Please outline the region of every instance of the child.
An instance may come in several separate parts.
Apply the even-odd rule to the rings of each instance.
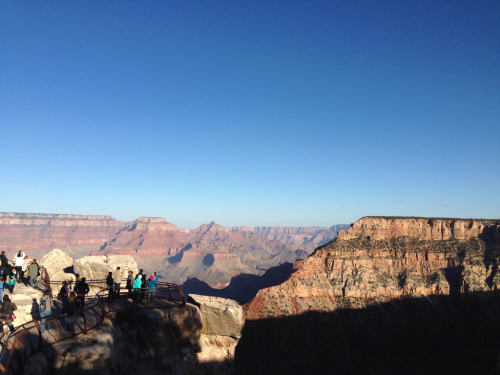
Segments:
[[[14,288],[16,284],[16,274],[17,270],[13,268],[12,273],[8,278],[8,285],[10,290],[10,294],[11,294],[15,295],[14,290]]]

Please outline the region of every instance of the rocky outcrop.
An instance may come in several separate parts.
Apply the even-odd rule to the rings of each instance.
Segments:
[[[227,363],[233,360],[236,346],[241,337],[244,324],[244,314],[243,309],[237,302],[228,299],[191,294],[189,301],[199,307],[202,319],[202,325],[201,350],[198,356],[198,361],[208,363],[212,362]]]
[[[61,281],[68,280],[74,280],[75,278],[73,271],[73,259],[68,255],[64,252],[59,249],[54,249],[49,253],[43,256],[41,260],[38,263],[43,266],[44,266],[48,273],[51,280]]]
[[[167,222],[164,218],[160,218],[140,217],[132,223],[126,228],[129,230],[135,230],[135,229],[153,233],[158,232],[177,231],[180,229],[175,225]]]
[[[487,237],[496,240],[500,240],[500,226],[498,222],[493,220],[475,219],[465,220],[467,219],[425,218],[408,218],[402,217],[398,218],[384,217],[364,217],[351,225],[347,232],[341,231],[337,234],[341,239],[346,240],[353,239],[359,237],[367,237],[373,240],[381,240],[401,237],[405,236],[430,241],[438,241],[451,239],[464,240]]]
[[[477,291],[489,291],[500,287],[497,265],[500,254],[500,245],[498,241],[498,222],[480,221],[460,223],[453,219],[440,219],[437,232],[430,231],[420,224],[427,223],[432,219],[409,219],[405,222],[401,219],[391,220],[372,218],[364,218],[352,225],[347,234],[340,233],[336,240],[317,249],[288,280],[281,285],[259,291],[254,299],[245,306],[246,318],[254,318],[300,314],[312,309],[320,311],[332,311],[345,304],[346,298],[359,307],[403,296],[449,295]],[[436,233],[443,234],[444,222],[450,225],[450,233],[455,235],[439,240]],[[469,231],[454,229],[467,227]],[[378,226],[369,226],[367,222]],[[455,233],[461,233],[458,239]]]
[[[111,313],[101,326],[85,335],[79,335],[71,339],[50,346],[31,358],[26,365],[25,375],[46,374],[52,374],[59,375],[84,373],[85,371],[102,374],[111,374],[149,373],[148,368],[149,360],[159,369],[184,368],[183,358],[195,356],[195,351],[199,346],[201,334],[201,319],[198,307],[187,305],[179,309],[169,309],[141,310],[131,315],[125,312]],[[192,363],[190,367],[194,368],[196,364]]]
[[[232,373],[234,350],[243,329],[243,310],[235,301],[219,299],[209,300],[202,296],[196,296],[200,308],[191,304],[179,308],[124,311],[109,314],[103,324],[96,329],[89,331],[89,335],[80,335],[46,348],[29,359],[24,371],[25,375],[52,374],[57,375],[90,372],[104,374],[124,374],[169,373],[173,374],[200,373],[209,373],[228,374]]]
[[[88,280],[100,280],[105,279],[110,271],[114,272],[119,266],[123,272],[123,278],[125,278],[129,270],[133,271],[134,275],[138,273],[138,269],[137,264],[133,257],[128,255],[110,255],[108,256],[88,256],[75,261],[75,273],[78,273],[81,278],[84,277]]]

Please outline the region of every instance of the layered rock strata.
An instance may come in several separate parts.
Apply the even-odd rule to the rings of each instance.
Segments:
[[[21,213],[0,213],[0,250],[5,250],[10,258],[21,248],[32,258],[40,259],[48,252],[55,248],[62,249],[75,258],[84,255],[88,255],[90,251],[98,249],[111,237],[126,227],[126,223],[117,220],[109,216],[91,215],[30,214]]]
[[[497,289],[500,285],[500,276],[497,271],[500,254],[499,230],[500,222],[481,220],[472,221],[448,219],[399,219],[363,218],[351,226],[347,233],[341,231],[336,240],[319,248],[281,285],[259,291],[254,299],[245,306],[246,317],[254,319],[275,316],[294,315],[313,310],[322,311],[333,311],[350,300],[355,307],[403,296],[445,295]]]

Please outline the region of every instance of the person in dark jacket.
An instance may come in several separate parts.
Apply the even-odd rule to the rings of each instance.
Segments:
[[[28,270],[27,274],[29,278],[29,282],[31,287],[33,288],[36,287],[37,283],[37,279],[39,268],[38,264],[36,263],[36,259],[32,259],[34,260],[28,265]]]
[[[6,276],[6,270],[8,267],[8,260],[6,256],[5,255],[5,251],[1,251],[0,256],[0,277],[5,278]]]
[[[109,272],[107,277],[106,280],[106,287],[108,291],[108,295],[107,302],[110,303],[113,301],[113,293],[114,283],[113,276],[112,272]]]
[[[146,296],[147,284],[148,278],[149,277],[145,274],[142,275],[141,285],[140,302],[142,303],[144,300]]]
[[[13,321],[12,315],[13,317],[13,310],[12,303],[8,295],[3,296],[3,303],[1,308],[0,306],[0,318],[6,320],[8,325],[11,332],[15,329],[14,328],[12,321]],[[3,325],[2,323],[2,327],[3,329]]]
[[[63,284],[58,295],[58,300],[59,298],[62,302],[63,306],[63,312],[67,311],[67,303],[70,290],[69,292],[68,282],[64,281],[63,280]]]
[[[79,302],[80,308],[83,309],[85,300],[85,296],[89,293],[90,289],[87,283],[86,284],[86,279],[84,276],[77,285],[76,284],[75,291],[77,295],[77,298]]]
[[[128,275],[126,283],[126,289],[128,289],[128,298],[132,298],[132,286],[134,282],[133,271],[128,271]]]
[[[75,292],[71,292],[68,298],[68,330],[69,332],[74,334],[74,328],[76,316],[76,312],[78,308],[78,303],[77,296]]]

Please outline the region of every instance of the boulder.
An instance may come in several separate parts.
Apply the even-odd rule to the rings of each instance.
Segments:
[[[68,255],[64,252],[59,249],[53,249],[52,251],[42,257],[42,259],[38,263],[44,267],[48,272],[50,279],[59,281],[68,280],[74,280],[75,278],[72,272],[73,264],[73,259]]]
[[[245,321],[243,308],[239,303],[233,300],[222,298],[190,294],[188,301],[193,304],[199,307],[202,316],[203,334],[208,335],[227,336],[240,339]]]
[[[119,266],[123,272],[123,277],[126,278],[129,270],[133,271],[134,274],[138,273],[138,269],[137,264],[133,257],[129,255],[107,255],[105,256],[87,256],[75,261],[75,273],[79,273],[80,277],[84,277],[88,280],[96,280],[105,279],[110,271],[114,272]]]

